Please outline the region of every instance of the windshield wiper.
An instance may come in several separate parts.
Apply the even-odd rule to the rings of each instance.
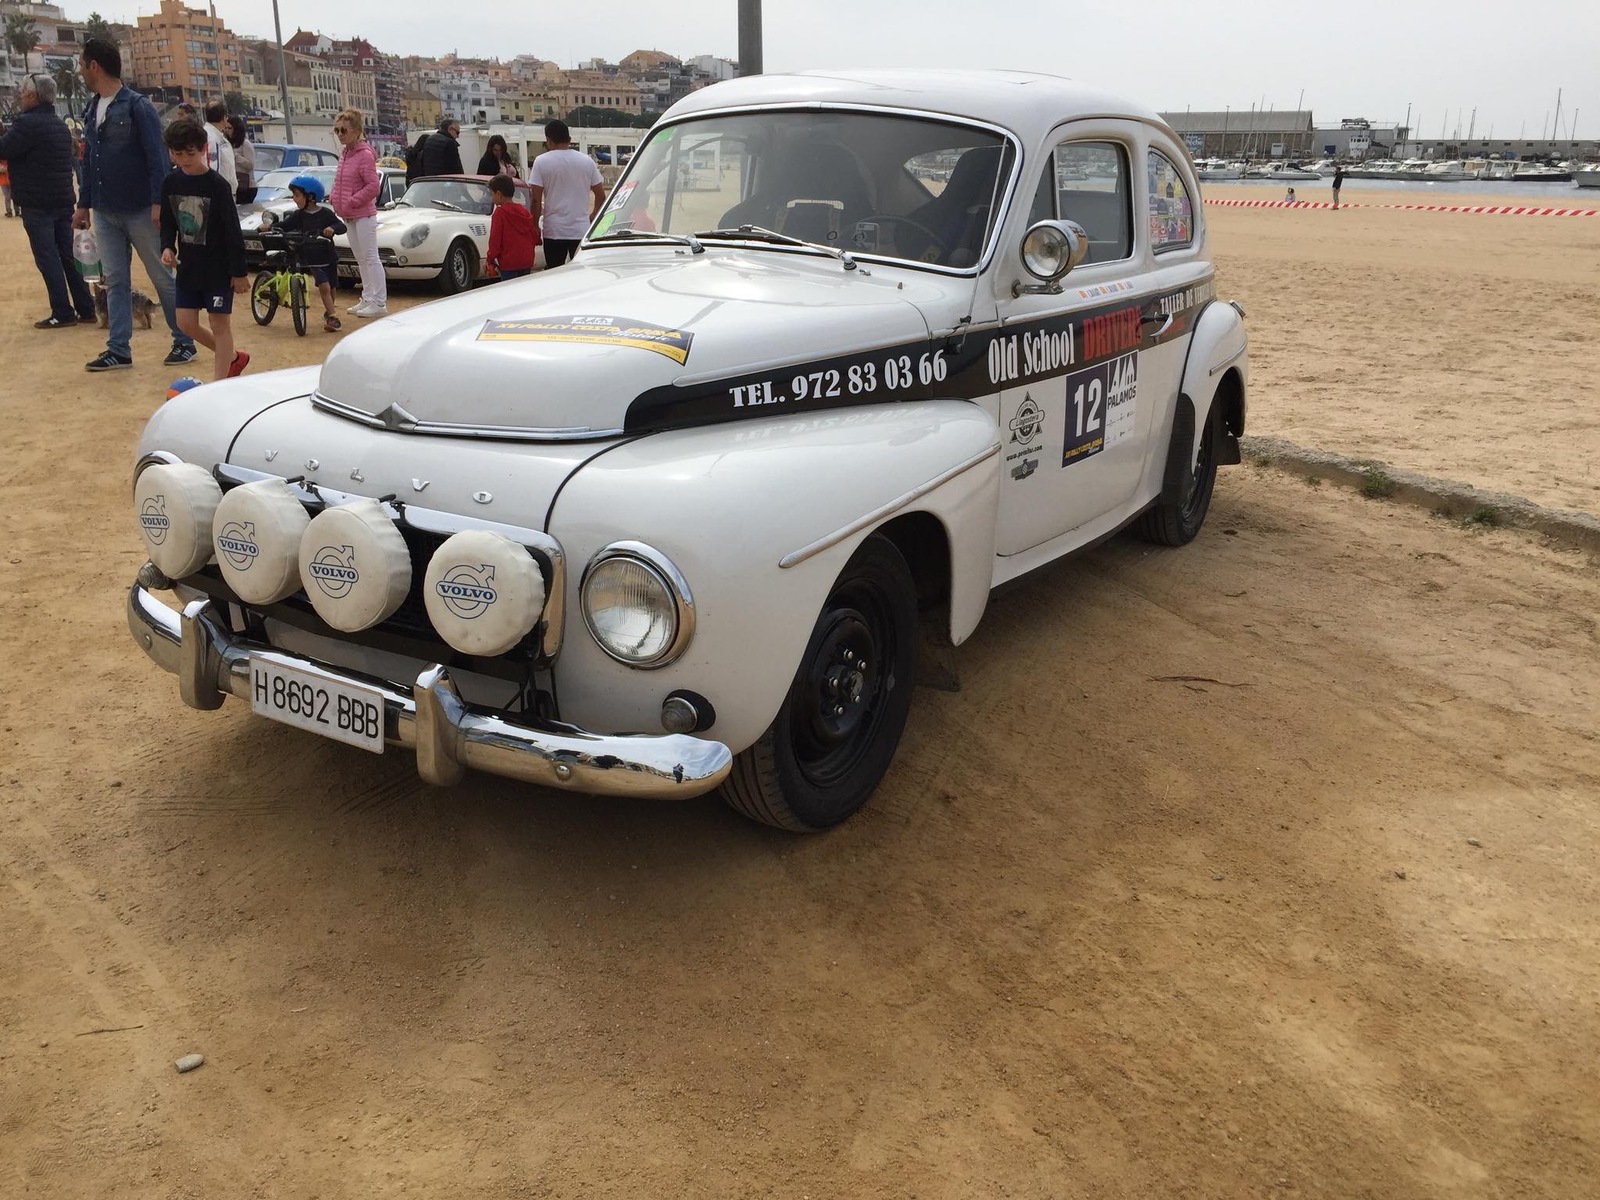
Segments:
[[[437,199],[433,199],[428,202],[440,208],[460,213],[465,211],[464,209],[445,201]]]
[[[635,230],[630,228],[607,233],[587,240],[592,243],[614,240],[622,241],[636,239],[659,240],[688,247],[693,255],[705,253],[705,248],[694,236],[673,234],[656,231]]]
[[[722,228],[697,232],[694,237],[706,239],[752,240],[813,250],[833,256],[842,262],[846,270],[860,270],[863,275],[871,274],[858,264],[851,254],[838,248],[808,241],[755,225],[744,225],[734,228]]]

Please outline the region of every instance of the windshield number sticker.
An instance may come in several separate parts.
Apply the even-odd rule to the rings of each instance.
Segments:
[[[949,370],[944,350],[923,353],[916,357],[904,354],[856,363],[843,370],[830,368],[792,376],[789,380],[766,380],[728,387],[734,407],[739,408],[872,394],[881,390],[892,393],[941,382],[947,378]]]

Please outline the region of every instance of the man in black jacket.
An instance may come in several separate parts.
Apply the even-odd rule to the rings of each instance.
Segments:
[[[61,328],[95,319],[93,299],[85,281],[76,270],[72,249],[72,218],[75,202],[72,136],[63,119],[55,113],[56,83],[48,74],[29,74],[23,78],[19,95],[20,112],[8,132],[0,138],[0,158],[8,161],[15,203],[22,209],[24,227],[49,297],[51,314],[34,325],[41,329]]]
[[[462,174],[463,168],[459,147],[460,123],[453,118],[442,119],[437,130],[428,136],[423,146],[421,175]]]

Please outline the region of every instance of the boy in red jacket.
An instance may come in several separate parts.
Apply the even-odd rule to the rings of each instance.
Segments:
[[[534,252],[539,239],[528,207],[514,202],[515,184],[509,176],[497,175],[490,181],[493,208],[486,261],[504,280],[530,275],[534,262]]]

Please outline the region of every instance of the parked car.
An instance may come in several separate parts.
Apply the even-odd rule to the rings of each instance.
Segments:
[[[321,181],[327,193],[331,194],[336,166],[282,169],[263,177],[252,204],[239,206],[241,228],[244,233],[247,265],[254,269],[264,260],[263,244],[259,236],[263,213],[270,212],[279,219],[295,208],[288,186],[292,180],[303,175],[309,175]],[[392,205],[404,194],[406,188],[405,171],[379,167],[380,189],[377,201],[380,208]]]
[[[492,206],[488,175],[450,175],[416,178],[391,210],[379,214],[376,236],[381,264],[388,279],[435,281],[446,295],[462,292],[484,277]],[[335,237],[341,279],[358,279],[357,265],[346,235]],[[516,179],[515,201],[527,206],[531,201],[526,182]],[[542,250],[536,253],[536,263],[542,265]]]
[[[595,794],[680,798],[718,787],[739,812],[790,830],[822,830],[858,810],[890,767],[909,713],[923,636],[966,641],[995,588],[1125,528],[1160,546],[1184,545],[1202,529],[1219,464],[1238,462],[1248,384],[1246,336],[1238,306],[1217,300],[1198,185],[1181,140],[1152,110],[1077,83],[1030,73],[901,70],[741,78],[695,92],[671,108],[637,153],[570,266],[387,316],[339,342],[322,365],[210,383],[173,398],[149,421],[138,446],[133,502],[150,558],[128,595],[129,628],[196,709],[239,697],[259,714],[370,750],[412,747],[423,779],[449,787],[469,768]],[[418,184],[403,202],[426,223],[467,217],[432,205]],[[179,611],[154,596],[173,588]]]
[[[309,145],[272,143],[255,143],[255,157],[254,178],[259,183],[265,174],[284,168],[302,168],[321,165],[336,166],[339,152]]]

